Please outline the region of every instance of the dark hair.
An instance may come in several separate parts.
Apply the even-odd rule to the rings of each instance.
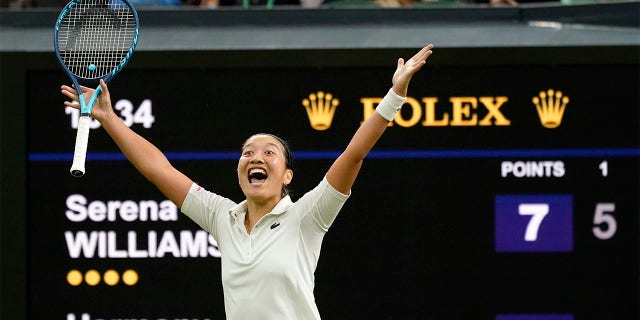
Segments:
[[[271,137],[275,139],[282,145],[285,158],[285,164],[287,169],[293,170],[293,158],[292,154],[291,149],[287,141],[273,134],[265,133],[257,133],[248,138],[243,144],[243,148],[247,141],[253,137],[261,135]],[[288,195],[290,195],[290,191],[287,185],[282,185],[281,195],[283,198]]]

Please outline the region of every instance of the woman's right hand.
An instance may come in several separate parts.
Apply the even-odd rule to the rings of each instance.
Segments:
[[[91,111],[91,116],[95,119],[101,122],[105,119],[114,115],[114,113],[111,104],[110,95],[106,83],[102,80],[100,80],[101,91]],[[77,109],[81,108],[78,98],[78,93],[76,89],[66,85],[61,85],[61,93],[71,100],[69,101],[65,101],[64,105]],[[82,94],[85,102],[88,102],[95,90],[81,85]]]

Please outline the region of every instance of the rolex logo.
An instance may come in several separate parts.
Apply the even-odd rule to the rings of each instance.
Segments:
[[[339,105],[339,100],[333,97],[332,93],[326,93],[319,91],[316,93],[311,93],[308,99],[306,98],[302,100],[302,104],[305,108],[312,128],[319,131],[327,130],[331,125],[334,115],[336,107]]]
[[[551,88],[546,91],[541,91],[537,97],[533,97],[532,101],[535,105],[542,125],[547,128],[556,128],[561,124],[565,108],[569,101],[569,98],[563,95],[561,91],[555,91]]]

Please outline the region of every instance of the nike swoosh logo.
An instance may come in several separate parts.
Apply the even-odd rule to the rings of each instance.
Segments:
[[[280,223],[278,222],[275,223],[270,226],[270,229],[274,229],[278,227],[279,225],[280,227]]]

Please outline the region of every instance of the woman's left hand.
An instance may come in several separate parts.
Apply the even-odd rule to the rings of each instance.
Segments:
[[[411,58],[405,62],[403,58],[398,58],[397,68],[392,78],[393,89],[395,93],[403,97],[407,97],[408,86],[412,77],[426,62],[426,61],[432,53],[433,44],[430,44],[423,48]]]

